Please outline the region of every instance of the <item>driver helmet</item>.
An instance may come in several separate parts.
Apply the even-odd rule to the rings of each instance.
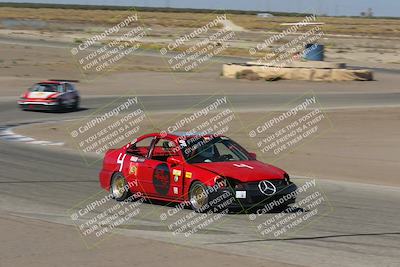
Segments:
[[[201,157],[209,159],[214,157],[214,151],[213,146],[209,146],[205,148],[200,148],[200,150],[199,154]]]

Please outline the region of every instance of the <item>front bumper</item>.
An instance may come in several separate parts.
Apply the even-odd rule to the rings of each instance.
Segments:
[[[245,183],[243,189],[237,190],[230,188],[219,189],[210,193],[209,194],[209,202],[212,207],[227,208],[252,208],[261,207],[271,203],[275,204],[276,208],[289,205],[295,203],[297,186],[293,183],[288,184],[281,184],[284,183],[280,180],[273,183],[276,184],[276,192],[271,195],[266,195],[262,193],[258,187],[258,183]]]
[[[58,102],[34,101],[28,101],[20,100],[16,102],[18,103],[18,104],[21,109],[32,110],[55,110],[59,109],[59,104]]]

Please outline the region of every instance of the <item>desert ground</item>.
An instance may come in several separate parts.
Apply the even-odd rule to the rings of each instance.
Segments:
[[[108,28],[133,11],[120,11],[45,9],[24,9],[0,7],[0,120],[2,129],[11,129],[16,134],[35,139],[63,143],[63,145],[51,147],[1,140],[0,229],[4,233],[0,253],[4,266],[28,264],[35,266],[63,266],[70,265],[105,266],[114,263],[159,266],[222,266],[246,264],[250,266],[333,266],[332,262],[345,266],[394,266],[398,263],[398,201],[400,181],[398,176],[400,144],[398,139],[400,112],[400,55],[399,50],[400,20],[382,19],[318,18],[319,21],[327,23],[322,43],[326,45],[326,60],[374,69],[375,80],[371,82],[341,82],[337,83],[294,81],[279,81],[273,82],[227,79],[220,76],[222,63],[251,60],[247,49],[284,28],[279,24],[285,22],[298,22],[297,18],[273,17],[264,28],[265,21],[253,16],[228,14],[229,21],[238,28],[237,38],[222,55],[212,59],[205,69],[188,72],[173,72],[158,50],[181,33],[187,32],[207,22],[214,14],[201,14],[157,12],[138,12],[144,26],[150,30],[140,49],[122,60],[111,70],[97,75],[82,72],[70,50],[87,38]],[[308,178],[315,178],[331,202],[331,211],[310,226],[293,233],[284,240],[259,240],[245,215],[229,215],[227,222],[204,234],[184,242],[171,238],[158,216],[168,208],[161,205],[145,204],[144,211],[152,214],[129,226],[91,250],[87,249],[66,212],[73,205],[100,191],[97,175],[102,162],[87,166],[70,136],[70,128],[121,96],[137,96],[151,121],[142,126],[144,132],[156,131],[171,118],[185,114],[189,108],[215,94],[227,96],[242,126],[234,125],[234,139],[247,148],[253,149],[254,145],[248,137],[248,128],[261,118],[280,114],[283,105],[305,94],[315,95],[330,125],[319,135],[284,156],[274,159],[258,154],[260,160],[266,160],[290,173],[296,182],[303,183]],[[51,78],[77,79],[82,101],[80,111],[59,113],[20,111],[16,103],[20,94],[35,82]]]

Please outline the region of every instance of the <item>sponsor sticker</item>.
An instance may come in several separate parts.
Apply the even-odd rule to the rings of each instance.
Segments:
[[[130,163],[129,168],[129,175],[134,174],[136,177],[137,173],[137,166],[132,163]]]
[[[131,156],[130,161],[133,162],[144,162],[145,159],[144,158],[140,158],[136,156]]]
[[[181,176],[181,172],[182,174],[181,170],[174,169],[173,172],[173,176]]]
[[[183,171],[175,169],[173,170],[174,182],[178,182],[179,180],[180,175],[181,177],[182,172]]]
[[[191,179],[192,177],[192,173],[190,172],[186,172],[185,174],[185,178]]]

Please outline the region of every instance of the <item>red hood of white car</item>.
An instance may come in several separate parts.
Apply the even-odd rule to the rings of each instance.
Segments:
[[[221,162],[199,163],[193,165],[213,172],[217,174],[225,177],[229,177],[244,182],[248,182],[264,180],[271,179],[284,179],[285,171],[282,170],[274,166],[260,162],[260,161],[253,160],[251,161],[239,161]]]
[[[60,93],[54,92],[28,92],[26,95],[27,98],[36,99],[46,99],[51,96],[55,96],[59,94]]]

